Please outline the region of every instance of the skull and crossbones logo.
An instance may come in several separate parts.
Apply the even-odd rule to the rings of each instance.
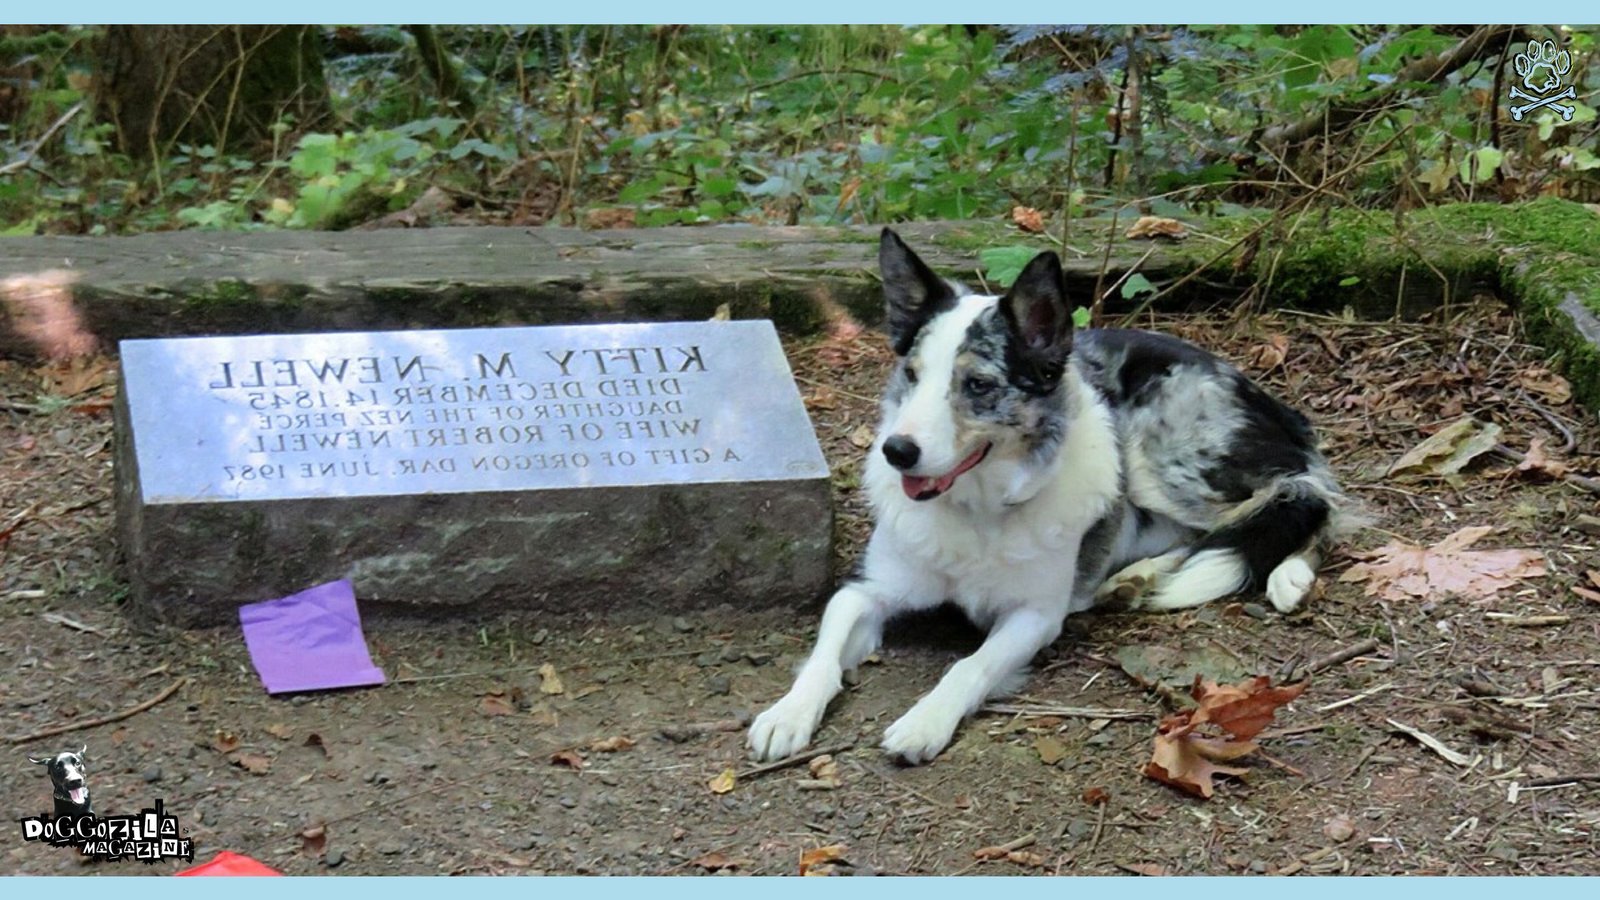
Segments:
[[[1511,106],[1510,111],[1513,120],[1521,121],[1525,115],[1545,106],[1571,122],[1576,107],[1555,102],[1564,99],[1576,99],[1576,87],[1570,85],[1558,93],[1548,93],[1560,87],[1562,77],[1570,71],[1572,64],[1571,56],[1566,49],[1558,50],[1553,40],[1538,41],[1530,40],[1525,51],[1517,54],[1512,61],[1515,70],[1530,93],[1515,84],[1510,89],[1510,97],[1530,102],[1520,106]]]

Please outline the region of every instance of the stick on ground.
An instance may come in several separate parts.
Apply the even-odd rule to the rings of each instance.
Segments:
[[[736,773],[736,781],[741,781],[808,762],[819,756],[840,754],[855,748],[853,743],[846,743],[825,747],[813,748],[783,759],[741,771]]]
[[[66,723],[29,734],[8,738],[10,744],[22,744],[80,730],[117,722],[132,717],[153,707],[172,696],[188,681],[186,676],[175,681],[156,696],[122,712],[99,718]]]

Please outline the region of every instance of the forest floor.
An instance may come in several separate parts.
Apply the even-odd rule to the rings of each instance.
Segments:
[[[729,602],[692,616],[578,615],[560,623],[511,618],[469,622],[368,621],[368,643],[391,683],[379,688],[277,698],[265,695],[237,628],[149,634],[125,620],[113,556],[110,393],[105,360],[56,371],[0,362],[0,736],[9,739],[0,774],[0,806],[11,819],[48,810],[49,780],[24,757],[88,744],[89,780],[98,813],[132,812],[161,798],[197,842],[197,862],[229,848],[291,874],[560,873],[797,874],[808,850],[818,870],[839,874],[1218,873],[1600,874],[1600,601],[1596,496],[1550,473],[1600,469],[1600,431],[1497,305],[1433,323],[1363,323],[1289,314],[1159,318],[1150,323],[1218,350],[1313,417],[1337,471],[1376,522],[1325,566],[1318,594],[1302,613],[1282,618],[1256,596],[1175,614],[1083,614],[1042,658],[1013,711],[980,713],[932,765],[900,768],[876,749],[882,731],[980,636],[943,613],[899,627],[836,703],[816,739],[834,761],[756,773],[744,754],[742,722],[781,695],[815,632],[818,609],[750,613]],[[1158,722],[1195,672],[1228,680],[1317,668],[1304,695],[1278,712],[1244,778],[1222,780],[1207,801],[1144,776]],[[843,568],[870,528],[856,483],[889,356],[877,334],[788,339],[787,350],[836,478]],[[1395,600],[1340,579],[1362,553],[1396,540],[1427,546],[1467,526],[1494,526],[1478,547],[1540,550],[1548,574],[1518,580],[1485,600],[1439,591]],[[1525,472],[1490,451],[1451,478],[1403,481],[1384,473],[1403,453],[1466,412],[1500,425],[1499,443],[1523,453],[1542,440]],[[169,874],[181,864],[85,863],[70,851],[19,840],[0,847],[0,872]],[[56,724],[119,713],[182,682],[171,697],[123,720],[42,740],[14,740]],[[1371,639],[1361,653],[1321,668],[1311,663]],[[984,861],[974,851],[999,844],[1017,852]],[[739,777],[721,794],[712,783],[729,768]],[[564,684],[558,695],[538,671],[547,665]]]

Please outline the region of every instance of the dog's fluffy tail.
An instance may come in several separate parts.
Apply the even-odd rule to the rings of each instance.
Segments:
[[[1318,465],[1307,471],[1285,476],[1235,509],[1220,526],[1203,536],[1171,575],[1162,580],[1148,604],[1151,608],[1172,609],[1193,606],[1250,588],[1263,589],[1269,599],[1281,612],[1293,611],[1310,591],[1323,551],[1338,538],[1358,527],[1365,518],[1353,509],[1324,465]]]

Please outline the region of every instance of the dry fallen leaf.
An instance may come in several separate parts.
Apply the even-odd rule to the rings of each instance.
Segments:
[[[1007,847],[996,845],[981,848],[973,852],[974,858],[979,860],[988,861],[1003,859],[1011,852]]]
[[[322,853],[327,842],[326,828],[322,825],[316,825],[305,828],[298,833],[302,841],[302,852],[308,855],[316,856]]]
[[[1354,565],[1340,576],[1340,582],[1366,582],[1366,594],[1396,601],[1453,593],[1468,599],[1485,599],[1523,578],[1543,576],[1546,572],[1544,555],[1538,551],[1521,549],[1474,551],[1465,549],[1493,530],[1490,526],[1465,527],[1427,548],[1396,540],[1364,555],[1367,561]]]
[[[583,757],[575,750],[568,749],[552,753],[550,759],[551,765],[564,765],[574,770],[581,770],[585,764]]]
[[[273,723],[265,728],[268,733],[282,740],[287,740],[291,738],[293,733],[293,728],[284,723]]]
[[[319,733],[309,733],[302,746],[310,747],[321,752],[325,758],[332,757],[322,737]]]
[[[869,424],[862,424],[850,433],[849,440],[854,446],[860,449],[868,449],[875,440],[875,429]]]
[[[1041,736],[1033,741],[1033,748],[1038,754],[1042,763],[1048,766],[1053,766],[1062,760],[1068,753],[1067,747],[1060,741],[1050,736]]]
[[[1134,874],[1152,877],[1166,877],[1168,872],[1162,865],[1150,863],[1116,863],[1117,867]]]
[[[1266,676],[1258,676],[1234,685],[1222,685],[1197,677],[1191,689],[1197,707],[1167,717],[1159,724],[1152,758],[1143,771],[1148,776],[1203,798],[1210,798],[1214,792],[1213,779],[1222,775],[1244,775],[1248,770],[1220,764],[1240,758],[1256,750],[1257,746],[1250,740],[1270,723],[1276,710],[1300,695],[1307,686],[1306,682],[1274,688]],[[1231,740],[1197,734],[1195,729],[1208,724],[1225,733]]]
[[[1256,346],[1250,353],[1250,364],[1252,368],[1266,372],[1270,372],[1283,364],[1286,359],[1289,346],[1289,340],[1287,336],[1282,334],[1272,334],[1266,343]]]
[[[239,752],[231,755],[229,759],[232,764],[241,768],[253,775],[264,775],[271,771],[271,758],[260,754]]]
[[[1550,459],[1545,450],[1543,438],[1533,438],[1523,461],[1517,465],[1516,470],[1520,474],[1537,478],[1554,480],[1564,477],[1567,472],[1567,466],[1564,462]]]
[[[1042,233],[1045,228],[1042,215],[1037,209],[1021,206],[1015,206],[1012,211],[1012,220],[1022,231],[1030,233]]]
[[[840,779],[837,763],[832,754],[824,754],[811,760],[807,766],[813,779],[838,783]]]
[[[584,226],[588,229],[612,229],[637,227],[637,210],[629,207],[614,207],[612,208],[598,208],[587,210],[584,216]]]
[[[1016,864],[1036,868],[1044,866],[1047,862],[1042,855],[1024,850],[1016,850],[1008,853],[1005,859]]]
[[[614,736],[614,737],[598,740],[590,744],[589,749],[594,752],[617,752],[630,749],[636,745],[635,741],[625,736]]]
[[[1353,837],[1356,831],[1353,820],[1347,815],[1340,814],[1331,818],[1324,824],[1323,833],[1331,840],[1342,843]]]
[[[712,872],[727,869],[737,868],[748,864],[749,861],[730,857],[721,851],[712,851],[690,861],[690,865],[695,865]]]
[[[546,663],[539,667],[538,672],[541,677],[541,693],[549,695],[558,695],[564,693],[564,687],[553,665]]]
[[[1476,457],[1493,449],[1499,441],[1501,430],[1497,424],[1480,422],[1470,415],[1461,417],[1438,431],[1407,452],[1390,467],[1386,474],[1390,476],[1414,478],[1432,476],[1448,476],[1457,473]]]
[[[212,735],[210,746],[218,752],[225,754],[230,753],[239,748],[241,742],[238,734],[218,730]]]
[[[512,702],[503,694],[491,693],[483,696],[480,701],[479,709],[482,714],[490,717],[514,715],[516,711]]]
[[[1187,227],[1179,221],[1171,218],[1152,216],[1142,216],[1126,231],[1126,237],[1130,239],[1163,237],[1179,240],[1187,237]]]
[[[104,386],[109,381],[110,361],[107,357],[98,356],[94,357],[79,357],[66,361],[52,364],[40,370],[49,391],[53,395],[70,398]]]
[[[799,868],[799,874],[802,876],[827,874],[828,869],[834,864],[844,861],[848,848],[843,844],[835,844],[803,851],[800,857]]]
[[[1094,806],[1103,805],[1109,802],[1111,796],[1109,791],[1101,787],[1097,787],[1086,790],[1081,796],[1084,802]]]
[[[1570,401],[1572,396],[1570,383],[1563,377],[1546,368],[1532,368],[1518,373],[1517,381],[1524,389],[1539,396],[1553,405],[1563,405]]]
[[[734,789],[736,781],[736,774],[734,769],[728,768],[708,782],[708,787],[713,794],[725,794],[730,792]]]

